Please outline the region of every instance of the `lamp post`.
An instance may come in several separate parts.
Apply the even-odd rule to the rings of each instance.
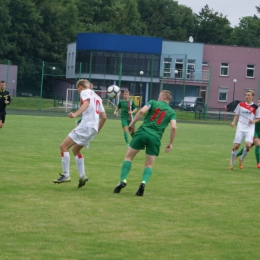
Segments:
[[[173,106],[175,107],[175,103],[176,99],[175,101],[176,97],[176,79],[178,72],[178,70],[174,70],[175,77],[175,81],[174,92],[174,102]]]
[[[237,80],[235,78],[233,81],[234,85],[233,92],[233,103],[234,101],[235,91],[235,87]]]
[[[140,106],[142,106],[142,94],[143,96],[142,88],[142,77],[144,73],[143,71],[139,71],[141,72],[139,73],[141,77],[140,90],[140,100],[141,98],[140,102]]]

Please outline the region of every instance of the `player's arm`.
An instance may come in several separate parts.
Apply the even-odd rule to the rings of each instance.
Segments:
[[[114,116],[116,116],[118,112],[119,108],[117,106],[114,112]]]
[[[170,123],[171,127],[170,132],[170,139],[169,143],[166,147],[165,151],[166,153],[172,150],[172,147],[173,143],[176,133],[177,128],[176,124],[176,120],[171,120]]]
[[[231,123],[231,127],[235,127],[234,126],[238,120],[239,115],[236,114],[234,117],[233,121]]]
[[[71,112],[67,115],[71,118],[74,118],[80,115],[81,114],[89,107],[90,101],[89,99],[86,99],[81,106],[77,111],[73,113],[74,112]]]
[[[252,124],[256,123],[260,121],[260,118],[256,118],[253,120],[249,120],[249,123]]]
[[[137,112],[137,108],[133,108],[135,109],[130,112],[132,114],[133,114]]]
[[[9,101],[8,106],[11,102],[11,97],[9,93],[8,98],[8,103]]]
[[[107,119],[106,112],[102,112],[101,111],[100,116],[101,117],[99,123],[98,132],[99,132],[105,123],[106,119]]]
[[[130,133],[132,131],[134,131],[134,125],[138,120],[142,118],[145,113],[150,109],[150,106],[145,105],[145,106],[140,109],[137,113],[134,118],[129,125],[129,129]]]

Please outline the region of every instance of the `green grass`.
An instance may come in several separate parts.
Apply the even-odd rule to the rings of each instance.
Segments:
[[[6,125],[0,131],[1,180],[0,185],[0,232],[1,236],[0,251],[0,259],[31,259],[35,260],[46,259],[119,259],[155,260],[162,259],[210,259],[245,260],[260,259],[260,206],[259,195],[260,173],[257,169],[253,150],[246,159],[244,169],[239,171],[237,163],[233,172],[227,171],[235,130],[229,126],[219,125],[178,123],[178,130],[172,152],[165,154],[164,150],[169,138],[169,129],[166,130],[162,141],[162,150],[154,165],[153,174],[147,186],[143,198],[134,195],[140,183],[144,160],[143,150],[136,156],[128,180],[128,186],[122,190],[120,194],[114,194],[113,190],[119,180],[119,173],[126,149],[119,120],[109,119],[102,130],[91,143],[89,151],[84,148],[85,166],[89,181],[82,189],[77,189],[78,177],[74,159],[71,153],[71,183],[57,185],[52,182],[61,170],[61,162],[59,145],[74,126],[75,120],[63,117],[47,117],[7,115]]]

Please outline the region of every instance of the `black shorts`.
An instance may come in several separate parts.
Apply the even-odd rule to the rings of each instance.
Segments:
[[[2,123],[5,123],[6,112],[4,111],[0,111],[0,121],[2,121]]]

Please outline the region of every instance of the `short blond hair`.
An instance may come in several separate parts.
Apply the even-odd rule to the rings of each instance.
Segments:
[[[170,102],[172,98],[172,93],[170,91],[166,90],[162,90],[161,93],[165,96],[166,100]]]
[[[129,94],[131,93],[127,90],[124,90],[124,94]]]
[[[252,90],[246,90],[245,94],[246,93],[250,92],[254,98],[255,95],[255,92]]]
[[[84,79],[81,79],[77,81],[76,87],[77,89],[80,85],[81,86],[85,89],[89,89],[90,88],[90,84],[88,80]]]

